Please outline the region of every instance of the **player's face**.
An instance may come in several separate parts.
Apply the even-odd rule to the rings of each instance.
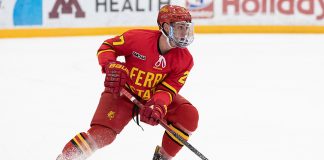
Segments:
[[[169,33],[169,38],[174,42],[177,47],[181,47],[182,48],[186,47],[191,44],[194,38],[193,31],[193,23],[182,21],[180,22],[173,22],[170,24]]]
[[[192,27],[192,23],[182,22],[173,22],[172,24],[171,22],[171,27],[172,27],[174,31],[175,37],[179,38],[183,38],[188,35],[191,34],[192,29],[191,25]]]

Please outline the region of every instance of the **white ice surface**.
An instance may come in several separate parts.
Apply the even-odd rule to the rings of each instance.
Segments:
[[[191,137],[189,142],[211,160],[324,160],[324,35],[277,35],[217,34],[215,35],[197,35],[195,41],[190,48],[195,60],[195,66],[190,75],[185,86],[180,93],[192,102],[198,109],[200,113],[199,128]],[[54,160],[63,147],[75,134],[87,130],[99,100],[100,94],[103,89],[103,78],[96,57],[96,52],[101,43],[110,36],[99,36],[95,37],[38,38],[28,39],[0,39],[0,160]],[[89,160],[151,160],[155,146],[160,143],[163,127],[153,127],[143,124],[144,132],[132,121],[117,138],[112,145],[96,152]],[[180,160],[194,160],[199,159],[188,148],[184,148],[175,159]]]

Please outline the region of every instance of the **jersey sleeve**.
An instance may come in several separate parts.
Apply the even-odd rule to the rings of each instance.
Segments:
[[[160,99],[161,102],[162,100],[164,104],[168,106],[172,102],[175,95],[178,94],[178,93],[184,85],[187,78],[194,64],[191,56],[191,54],[187,60],[188,63],[180,63],[176,66],[179,66],[173,70],[161,83],[157,85],[155,94],[154,94],[152,98],[155,99]]]
[[[97,59],[98,57],[99,64],[103,69],[106,64],[107,66],[108,61],[116,61],[117,57],[120,56],[126,56],[130,54],[129,49],[129,44],[130,44],[132,40],[131,35],[129,32],[126,32],[121,35],[105,40],[101,45],[97,52]],[[103,72],[105,71],[103,70],[102,70]]]

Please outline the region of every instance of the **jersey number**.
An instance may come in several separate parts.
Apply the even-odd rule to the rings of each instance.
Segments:
[[[114,47],[115,46],[122,45],[124,44],[124,38],[122,34],[119,38],[121,40],[119,41],[113,42]]]
[[[180,83],[181,83],[183,86],[185,82],[187,77],[188,77],[189,73],[189,71],[186,71],[184,74],[178,81]]]

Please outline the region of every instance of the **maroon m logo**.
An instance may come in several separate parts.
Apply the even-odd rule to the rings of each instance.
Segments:
[[[56,1],[52,10],[49,14],[49,18],[58,18],[59,16],[58,10],[61,5],[62,7],[61,13],[64,14],[72,14],[72,6],[74,5],[76,9],[75,17],[79,18],[81,17],[85,17],[85,13],[81,8],[77,0],[68,0],[67,4],[65,1],[66,0],[56,0]]]

